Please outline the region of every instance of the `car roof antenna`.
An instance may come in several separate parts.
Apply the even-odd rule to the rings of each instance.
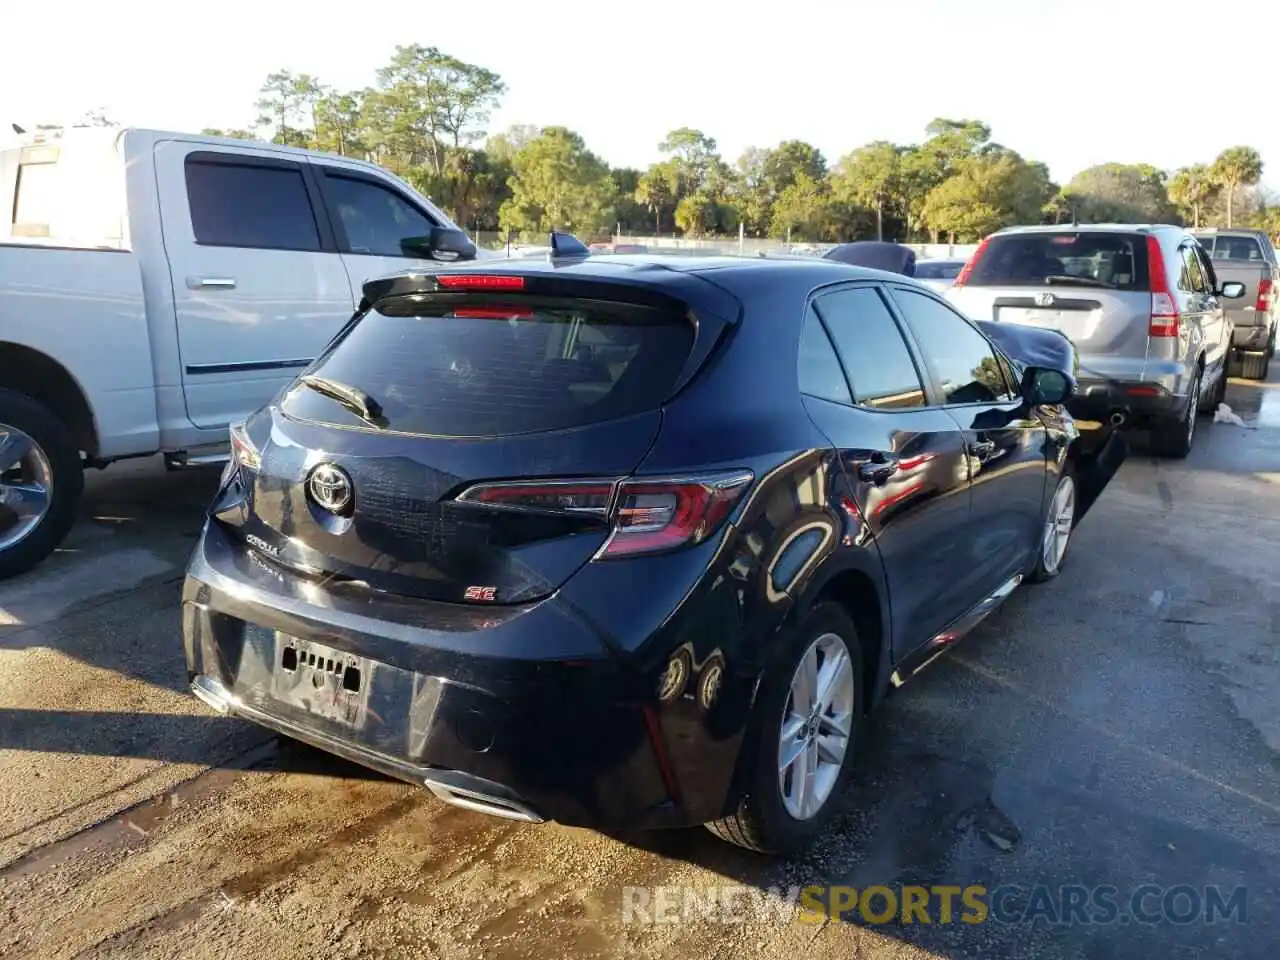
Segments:
[[[590,252],[586,246],[570,234],[551,230],[550,235],[550,257],[554,259],[568,257],[579,257],[588,256]]]

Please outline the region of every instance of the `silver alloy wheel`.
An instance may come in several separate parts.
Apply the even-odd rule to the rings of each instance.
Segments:
[[[0,551],[10,549],[31,534],[45,518],[52,502],[53,482],[53,470],[48,456],[36,442],[26,433],[11,425],[0,423]]]
[[[846,643],[835,633],[825,633],[817,638],[805,651],[792,678],[780,725],[778,774],[781,797],[787,813],[796,820],[809,820],[822,809],[834,790],[849,746],[857,697],[852,663]]]
[[[1060,480],[1049,509],[1045,527],[1042,551],[1043,569],[1050,574],[1056,573],[1066,552],[1073,526],[1075,506],[1075,487],[1073,478],[1068,474],[1064,474]]]

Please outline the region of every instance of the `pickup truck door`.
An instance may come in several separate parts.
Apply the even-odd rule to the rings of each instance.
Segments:
[[[224,146],[169,139],[155,145],[155,165],[163,234],[170,270],[184,395],[189,418],[196,426],[219,430],[268,403],[316,354],[352,314],[352,290],[309,164],[288,153],[248,145]]]
[[[423,237],[435,226],[454,227],[446,217],[390,178],[367,170],[334,162],[312,161],[311,166],[328,211],[338,249],[346,267],[354,298],[359,301],[364,281],[419,266],[440,265],[416,256],[404,248],[403,241]]]

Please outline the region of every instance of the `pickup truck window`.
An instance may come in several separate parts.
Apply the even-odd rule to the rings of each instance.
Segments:
[[[204,245],[304,251],[319,251],[321,247],[316,221],[300,167],[291,164],[261,165],[188,158],[185,165],[187,193],[196,243]]]
[[[349,177],[326,170],[327,202],[338,217],[340,249],[347,253],[397,257],[419,257],[401,247],[404,239],[425,237],[435,225],[428,217],[393,190],[363,178]]]
[[[1214,260],[1238,262],[1265,262],[1265,257],[1261,246],[1255,238],[1239,236],[1218,236],[1207,238],[1200,238],[1200,243],[1209,251]]]

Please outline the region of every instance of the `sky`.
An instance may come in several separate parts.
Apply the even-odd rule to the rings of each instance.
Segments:
[[[799,138],[818,146],[830,162],[869,140],[918,142],[934,116],[987,121],[996,141],[1047,164],[1058,183],[1087,166],[1110,161],[1151,163],[1166,170],[1211,159],[1225,147],[1247,143],[1262,152],[1268,185],[1280,185],[1280,68],[1270,65],[1280,27],[1280,4],[1215,4],[1177,0],[798,0],[769,5],[760,0],[574,4],[532,0],[469,0],[459,3],[388,0],[302,5],[266,0],[189,4],[137,0],[6,3],[0,37],[0,125],[68,122],[97,107],[121,124],[181,131],[248,126],[264,76],[279,68],[310,73],[341,89],[369,86],[397,44],[423,43],[500,73],[509,89],[487,126],[492,133],[517,123],[568,126],[610,164],[643,167],[660,158],[657,146],[668,130],[689,125],[716,138],[723,156],[733,162],[745,148]]]

